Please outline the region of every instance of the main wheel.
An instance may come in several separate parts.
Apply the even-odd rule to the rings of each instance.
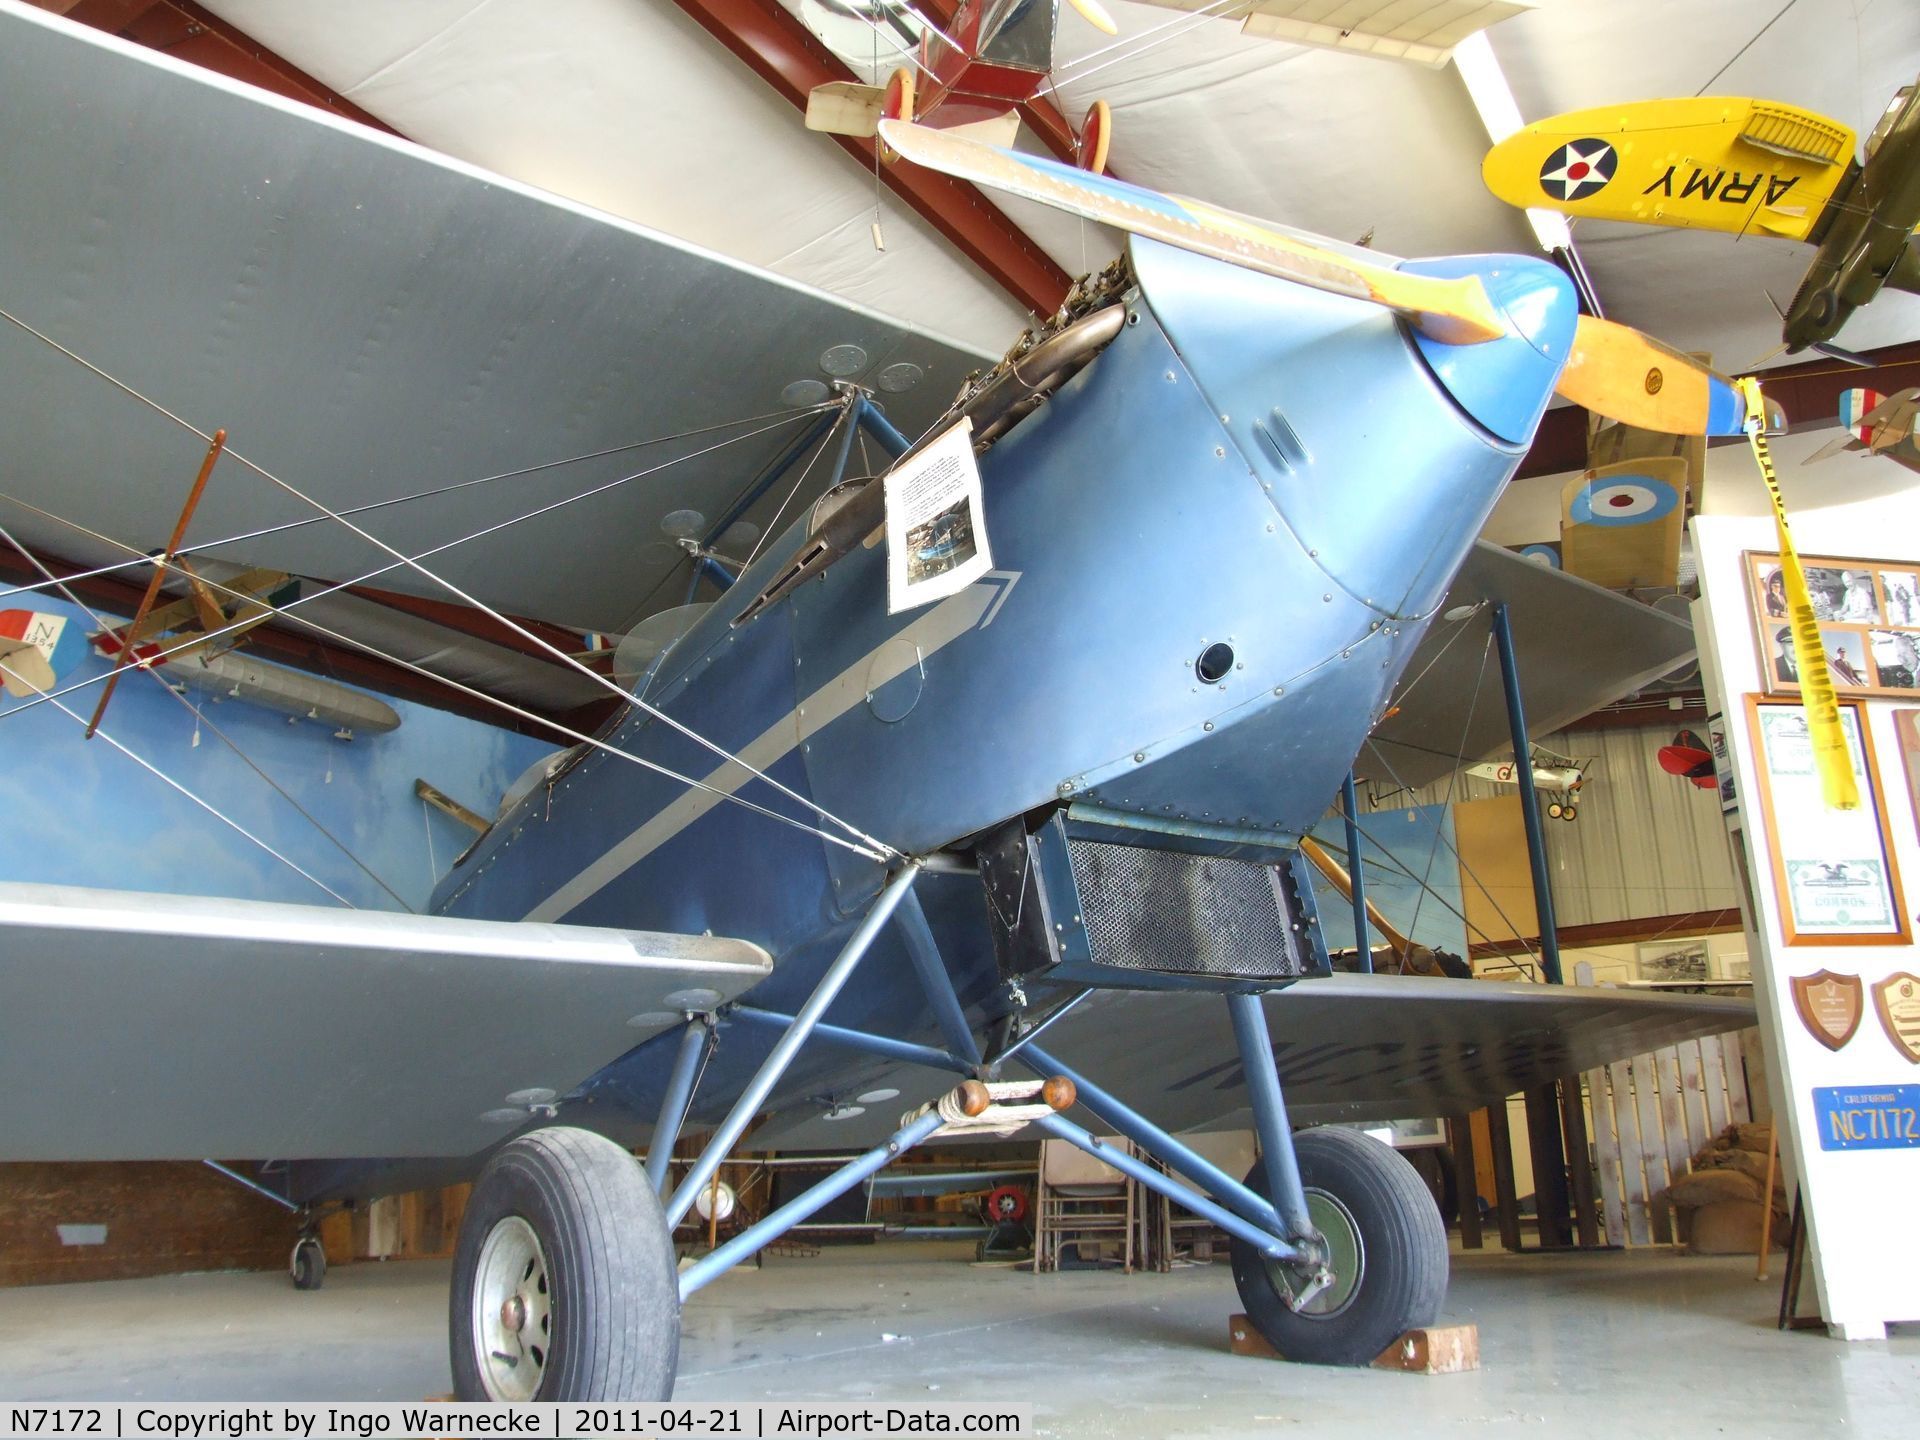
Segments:
[[[308,1291],[320,1289],[326,1275],[327,1264],[324,1250],[317,1236],[307,1235],[297,1241],[291,1255],[289,1269],[293,1285],[297,1290]]]
[[[672,1396],[681,1320],[676,1260],[664,1212],[640,1165],[620,1146],[588,1130],[548,1126],[503,1145],[479,1176],[464,1213],[455,1255],[450,1304],[450,1351],[456,1398],[463,1400],[660,1401]]]
[[[1394,1150],[1354,1129],[1324,1128],[1298,1132],[1293,1141],[1311,1218],[1327,1247],[1333,1283],[1296,1309],[1289,1298],[1304,1289],[1308,1277],[1299,1268],[1269,1259],[1236,1237],[1231,1246],[1232,1269],[1240,1298],[1252,1323],[1274,1348],[1289,1360],[1359,1366],[1372,1361],[1405,1330],[1432,1323],[1437,1316],[1448,1280],[1447,1238],[1431,1193],[1414,1168]],[[1245,1183],[1263,1195],[1268,1193],[1264,1165],[1256,1164]]]

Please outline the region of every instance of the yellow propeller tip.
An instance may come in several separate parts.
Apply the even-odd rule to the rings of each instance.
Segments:
[[[1093,27],[1110,36],[1116,36],[1119,32],[1119,27],[1111,15],[1098,0],[1070,0],[1072,7]]]

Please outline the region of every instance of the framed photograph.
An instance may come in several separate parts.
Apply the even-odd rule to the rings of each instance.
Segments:
[[[1637,944],[1636,951],[1638,978],[1643,981],[1688,981],[1706,983],[1709,978],[1709,954],[1705,939],[1692,939],[1679,942],[1653,942]]]
[[[1835,690],[1842,695],[1920,698],[1920,563],[1810,556],[1801,559]],[[1766,694],[1796,697],[1800,691],[1778,554],[1747,552],[1750,600]]]
[[[1786,942],[1791,945],[1909,944],[1913,933],[1906,911],[1871,741],[1860,704],[1848,698],[1838,708],[1862,803],[1853,811],[1832,811],[1823,800],[1805,715],[1799,704],[1747,696],[1773,878],[1781,908]]]

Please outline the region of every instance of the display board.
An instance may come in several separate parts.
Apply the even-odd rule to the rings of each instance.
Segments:
[[[1920,865],[1920,833],[1910,757],[1920,746],[1920,732],[1896,717],[1920,694],[1873,636],[1920,633],[1920,610],[1909,609],[1909,583],[1920,594],[1920,553],[1851,561],[1865,537],[1898,537],[1920,552],[1920,495],[1905,484],[1843,507],[1796,510],[1792,518],[1831,661],[1845,656],[1860,684],[1834,663],[1842,723],[1861,797],[1857,810],[1827,809],[1810,762],[1796,684],[1781,672],[1772,519],[1703,515],[1692,522],[1702,593],[1693,610],[1708,706],[1726,718],[1711,728],[1725,819],[1747,882],[1748,949],[1785,1172],[1806,1201],[1811,1285],[1802,1291],[1802,1310],[1817,1302],[1831,1334],[1844,1339],[1881,1338],[1888,1323],[1920,1320],[1920,1247],[1910,1246],[1913,1195],[1920,1192],[1920,962],[1904,880]]]

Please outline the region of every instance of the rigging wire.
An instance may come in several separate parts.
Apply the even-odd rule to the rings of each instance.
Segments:
[[[775,423],[623,477],[623,481],[644,478],[691,459],[700,458],[734,442],[754,438],[792,420],[812,417],[832,407],[836,402],[826,402],[797,410],[773,412],[684,431],[508,471],[456,482],[347,508],[340,514],[357,515],[577,463],[766,420]],[[192,556],[324,522],[324,515],[313,515],[220,538],[181,546],[175,553],[178,558]],[[148,557],[137,560],[120,561],[72,573],[62,578],[71,583],[141,567]],[[0,590],[0,599],[48,588],[44,581]],[[372,574],[377,575],[398,567],[392,564]]]
[[[255,596],[218,581],[199,576],[206,587],[262,607],[313,632],[415,674],[575,742],[593,747],[674,781],[802,831],[871,860],[884,861],[886,856],[800,820],[773,810],[706,781],[700,780],[464,683],[300,615],[290,614],[298,599],[286,606],[266,605]],[[75,682],[1,713],[0,719],[23,712],[40,703],[101,684],[105,675]],[[154,666],[179,650],[203,643],[206,639],[240,627],[237,623],[156,652],[141,665]],[[134,555],[135,547],[41,510],[51,519],[71,527],[100,542]]]
[[[850,398],[840,421],[824,436],[770,521],[756,541],[742,567],[742,574],[750,566],[770,537],[776,533],[787,507],[804,486],[814,467],[831,446],[840,424],[855,425],[857,434],[857,424],[852,417],[854,399]]]
[[[740,758],[665,711],[625,689],[518,622],[354,523],[297,487],[230,446],[223,453],[278,488],[336,522],[475,609],[504,626],[627,705],[633,706],[716,756],[747,771],[752,776],[889,859],[899,854],[892,846],[868,834]],[[1,308],[0,315],[129,395],[211,444],[213,437],[157,402]]]
[[[689,453],[552,502],[416,553],[415,559],[427,558],[605,492],[637,479],[647,478],[684,461],[703,456],[778,428],[781,421]],[[138,560],[116,563],[110,570],[153,564],[154,557],[9,493],[0,490],[0,498],[53,523],[62,525],[97,541],[139,556]],[[341,582],[329,583],[318,590],[295,598],[279,609],[284,611],[362,584],[400,568],[400,561],[394,561]],[[246,622],[240,621],[207,634],[211,639],[242,627]],[[64,578],[69,584],[97,571],[77,573]]]
[[[1057,70],[1048,76],[1047,87],[1054,101],[1059,104],[1059,83],[1078,83],[1114,66],[1141,58],[1152,51],[1205,25],[1211,19],[1232,18],[1236,10],[1252,7],[1254,0],[1211,0],[1207,4],[1130,37],[1123,37]],[[1136,48],[1089,68],[1076,68],[1099,56],[1136,41]],[[1176,33],[1162,34],[1178,26]]]
[[[1487,662],[1492,649],[1493,636],[1490,628],[1486,638],[1466,716],[1462,726],[1460,742],[1456,748],[1456,756],[1463,761],[1477,706],[1484,684]],[[1417,926],[1420,908],[1425,896],[1428,880],[1439,852],[1439,845],[1430,847],[1420,896],[1416,898],[1413,925]],[[1447,788],[1442,802],[1450,812],[1456,784],[1460,772],[1457,764],[1448,774]],[[1374,754],[1380,754],[1376,746]]]
[[[1425,883],[1378,838],[1356,819],[1354,828],[1380,851],[1382,859],[1395,871],[1419,886]],[[1497,940],[1466,916],[1463,910],[1454,906],[1446,897],[1436,890],[1432,892],[1435,901],[1462,922],[1466,929],[1480,936],[1482,942],[1491,945],[1503,945],[1508,942]],[[1526,941],[1519,940],[1524,948]],[[1533,955],[1529,947],[1528,954]]]
[[[269,844],[119,741],[104,729],[96,727],[93,733],[183,796],[349,909],[357,908],[347,899]],[[40,695],[84,728],[88,723],[86,719],[47,692],[41,690]],[[30,680],[18,675],[0,659],[0,669],[37,690]]]
[[[407,912],[414,913],[413,907],[283,786],[249,757],[242,747],[198,707],[181,695],[157,672],[146,666],[137,666],[159,684],[165,693],[195,717],[196,731],[201,724],[210,730],[257,776],[285,800],[330,843]],[[55,586],[68,602],[84,613],[100,630],[110,630],[103,617],[79,598],[68,585],[58,580],[4,525],[0,525],[0,537]],[[202,801],[203,805],[212,810],[210,803]]]

